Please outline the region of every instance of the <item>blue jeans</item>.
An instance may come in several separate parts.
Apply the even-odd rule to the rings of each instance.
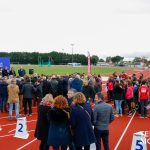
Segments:
[[[12,116],[13,104],[15,104],[15,110],[16,118],[20,117],[19,116],[19,103],[10,103],[9,106],[9,117],[11,120]]]
[[[147,115],[147,109],[145,107],[147,106],[148,102],[147,100],[144,100],[140,101],[141,112],[141,116],[144,117],[148,116]]]
[[[116,111],[119,115],[119,111],[121,115],[122,113],[122,106],[121,108],[122,101],[120,100],[115,100],[116,110]]]
[[[101,139],[102,139],[104,147],[104,150],[109,150],[109,130],[100,130],[94,129],[94,131],[96,139],[96,150],[101,150]]]

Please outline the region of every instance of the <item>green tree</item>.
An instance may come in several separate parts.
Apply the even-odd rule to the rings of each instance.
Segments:
[[[99,60],[99,57],[95,55],[94,54],[91,58],[91,63],[94,65],[96,65]]]
[[[100,62],[105,62],[104,59],[100,58],[99,61]]]
[[[123,61],[124,57],[119,56],[115,56],[111,58],[111,61],[116,64],[117,64],[121,61]]]
[[[107,57],[106,58],[106,62],[109,63],[111,62],[111,56]]]

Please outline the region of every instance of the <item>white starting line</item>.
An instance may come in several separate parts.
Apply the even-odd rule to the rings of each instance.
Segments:
[[[1,125],[1,127],[9,126],[18,124],[16,123],[11,123],[13,124],[9,124]],[[36,120],[35,120],[26,121],[29,123],[30,122],[38,121]]]
[[[120,145],[121,142],[125,134],[131,123],[136,113],[135,111],[133,115],[131,118],[126,127],[119,140],[114,149],[115,150],[117,150],[119,145]]]
[[[13,136],[15,134],[10,134],[6,135],[0,136],[0,138],[8,137],[9,136]],[[29,132],[34,132],[36,130],[30,130],[27,132],[31,133]],[[12,133],[15,129],[12,129],[14,130],[11,130]],[[9,131],[9,133],[10,133],[10,132]]]
[[[36,138],[34,139],[21,147],[16,150],[20,150],[29,145],[37,140]]]

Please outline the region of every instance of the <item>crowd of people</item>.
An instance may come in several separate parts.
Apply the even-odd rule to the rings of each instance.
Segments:
[[[23,107],[24,116],[32,116],[32,106],[35,105],[38,109],[38,115],[35,133],[35,137],[41,141],[40,148],[42,150],[48,150],[51,145],[54,150],[58,150],[61,146],[61,150],[67,150],[67,146],[71,150],[82,150],[82,146],[86,150],[90,150],[90,144],[96,143],[96,150],[101,150],[101,139],[102,139],[105,150],[109,150],[109,124],[114,120],[115,116],[117,117],[125,115],[132,116],[136,110],[140,115],[140,118],[148,118],[147,110],[147,106],[149,102],[150,86],[150,79],[145,79],[142,73],[138,78],[135,73],[130,77],[124,72],[121,74],[114,73],[109,77],[107,82],[103,83],[101,76],[96,74],[89,76],[82,74],[76,73],[69,75],[52,75],[50,76],[33,74],[32,76],[26,76],[25,70],[21,67],[18,71],[19,76],[17,76],[14,70],[13,75],[8,74],[0,78],[0,112],[9,112],[9,120],[12,120],[13,106],[15,110],[16,120],[19,116],[19,107]],[[107,97],[103,95],[104,87],[106,86]],[[115,103],[112,108],[112,104]],[[126,108],[128,108],[126,112]]]

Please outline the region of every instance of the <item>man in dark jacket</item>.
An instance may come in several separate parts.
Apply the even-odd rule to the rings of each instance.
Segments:
[[[94,88],[93,87],[89,85],[89,82],[86,78],[84,81],[84,85],[82,89],[82,92],[85,96],[87,101],[90,100],[94,101],[95,93]]]
[[[77,91],[74,89],[69,89],[67,94],[68,98],[67,98],[69,106],[73,105],[72,104],[73,98],[75,94]]]
[[[49,80],[50,86],[50,93],[53,95],[54,99],[57,95],[58,97],[58,82],[55,75],[54,74],[51,78],[50,82]]]
[[[22,66],[21,66],[19,70],[18,69],[18,73],[20,77],[24,77],[26,73],[26,71],[24,70]]]
[[[73,80],[72,81],[70,85],[70,88],[76,89],[79,93],[80,92],[82,91],[82,80],[80,79],[80,75],[77,74]]]
[[[94,112],[94,129],[96,140],[96,150],[101,150],[101,139],[103,140],[104,148],[105,150],[109,150],[109,140],[108,142],[109,136],[109,127],[108,129],[109,123],[111,123],[114,119],[114,118],[112,106],[104,102],[104,98],[102,93],[98,92],[100,93],[96,93],[95,97],[95,101],[98,103],[95,105]]]
[[[4,77],[9,75],[9,71],[7,67],[5,67],[2,71],[2,76]]]
[[[32,84],[31,85],[30,79],[27,79],[25,84],[23,85],[22,90],[23,96],[23,100],[24,112],[25,116],[27,116],[27,103],[29,107],[29,114],[28,115],[31,116],[32,114],[32,96],[33,94],[36,90]]]
[[[0,111],[2,112],[4,112],[2,111],[7,112],[7,104],[8,94],[7,87],[8,85],[5,79],[2,79],[2,82],[0,82],[0,100],[1,98],[0,107]]]

